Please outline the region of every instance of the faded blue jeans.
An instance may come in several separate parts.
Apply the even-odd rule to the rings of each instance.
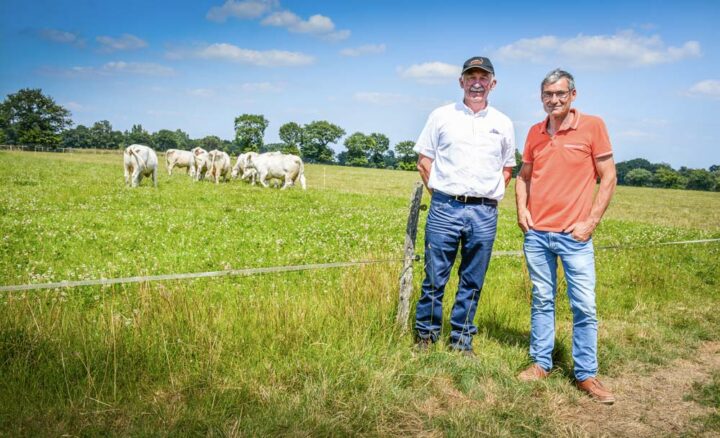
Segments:
[[[549,232],[530,230],[525,234],[524,251],[532,285],[530,356],[535,362],[548,372],[552,367],[552,355],[555,337],[555,300],[557,289],[557,261],[559,256],[564,271],[570,306],[573,316],[572,355],[574,363],[574,373],[577,380],[582,381],[597,374],[597,324],[595,294],[595,265],[592,239],[585,242],[576,241],[569,233]]]
[[[423,282],[421,295],[416,308],[416,331],[419,338],[436,342],[441,332],[442,318],[442,302],[446,285],[459,248],[461,257],[459,269],[459,285],[450,319],[451,326],[450,347],[461,350],[472,350],[472,336],[478,332],[473,322],[491,255],[492,248],[496,234],[498,211],[496,206],[481,204],[467,204],[460,202],[445,194],[434,191],[425,229],[425,278]]]

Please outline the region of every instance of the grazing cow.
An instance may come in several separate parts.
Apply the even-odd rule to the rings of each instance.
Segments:
[[[207,177],[212,180],[214,180],[217,185],[221,176],[222,176],[224,181],[227,181],[231,171],[231,160],[228,154],[219,150],[213,150],[208,153],[208,166]]]
[[[259,154],[256,152],[247,152],[239,155],[236,163],[232,170],[231,177],[234,179],[240,176],[244,180],[250,180],[254,186],[255,181],[255,177],[257,173],[254,168],[248,168],[248,157],[256,158]]]
[[[198,181],[204,178],[208,169],[207,164],[208,156],[208,152],[204,149],[200,147],[197,147],[190,150],[194,157],[195,173],[195,180]]]
[[[155,151],[149,147],[144,145],[134,144],[127,147],[124,151],[124,168],[125,184],[134,187],[138,186],[143,176],[152,176],[154,186],[157,187],[157,172],[158,160]]]
[[[258,179],[264,187],[268,187],[267,180],[275,178],[285,181],[281,189],[285,189],[299,181],[302,188],[306,190],[306,183],[304,175],[304,166],[302,160],[297,155],[288,155],[276,153],[268,153],[254,157],[248,157],[248,167],[256,170]]]
[[[195,177],[195,161],[193,153],[191,151],[187,151],[175,149],[170,149],[166,151],[166,162],[168,174],[172,176],[172,171],[174,167],[183,168],[187,168],[187,172],[191,177]]]

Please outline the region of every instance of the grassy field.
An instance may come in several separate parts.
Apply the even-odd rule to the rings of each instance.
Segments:
[[[427,354],[413,353],[413,336],[394,327],[400,263],[277,274],[0,294],[0,436],[114,435],[313,436],[529,436],[593,434],[557,407],[623,411],[623,396],[610,408],[589,403],[572,385],[571,319],[564,291],[558,294],[556,371],[545,383],[521,384],[514,377],[528,362],[530,283],[521,257],[493,258],[477,315],[476,360],[453,354],[440,344]],[[125,189],[120,155],[62,154],[0,152],[0,171],[4,179],[0,199],[0,285],[19,284],[357,260],[401,258],[409,197],[417,173],[307,165],[308,191],[263,189],[236,181],[226,184],[194,183],[182,174],[160,174],[158,190],[145,180],[139,189]],[[645,376],[671,368],[679,359],[690,360],[708,345],[720,342],[720,243],[647,247],[656,242],[720,237],[720,194],[621,187],[594,238],[596,247],[626,245],[631,249],[597,250],[600,375],[613,379]],[[652,430],[662,435],[720,434],[718,370],[713,368],[710,379],[694,381],[682,400],[706,409],[680,425]],[[496,250],[518,250],[523,245],[510,192],[502,203]],[[445,302],[447,315],[457,282],[453,275]],[[414,269],[417,295],[422,275],[421,262]],[[422,246],[424,213],[417,243]]]

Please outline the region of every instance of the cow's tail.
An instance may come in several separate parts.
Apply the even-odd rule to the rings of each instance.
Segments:
[[[297,181],[298,179],[303,190],[306,190],[306,181],[304,175],[304,165],[301,159],[298,159],[299,168],[298,170],[298,174]]]
[[[210,165],[208,169],[211,175],[211,176],[215,178],[215,182],[217,183],[219,179],[219,174],[218,169],[215,168],[215,161],[218,154],[216,153],[212,153],[212,157]]]
[[[136,153],[132,148],[133,147],[128,147],[127,150],[129,154],[130,155],[135,158],[136,161],[139,167],[143,169],[146,168],[146,164],[145,160],[141,159],[143,158],[137,154]]]

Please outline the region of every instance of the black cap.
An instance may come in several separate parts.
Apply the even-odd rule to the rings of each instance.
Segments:
[[[484,70],[494,75],[494,68],[489,58],[476,56],[467,60],[463,65],[461,75],[467,71],[474,68],[479,68]]]

